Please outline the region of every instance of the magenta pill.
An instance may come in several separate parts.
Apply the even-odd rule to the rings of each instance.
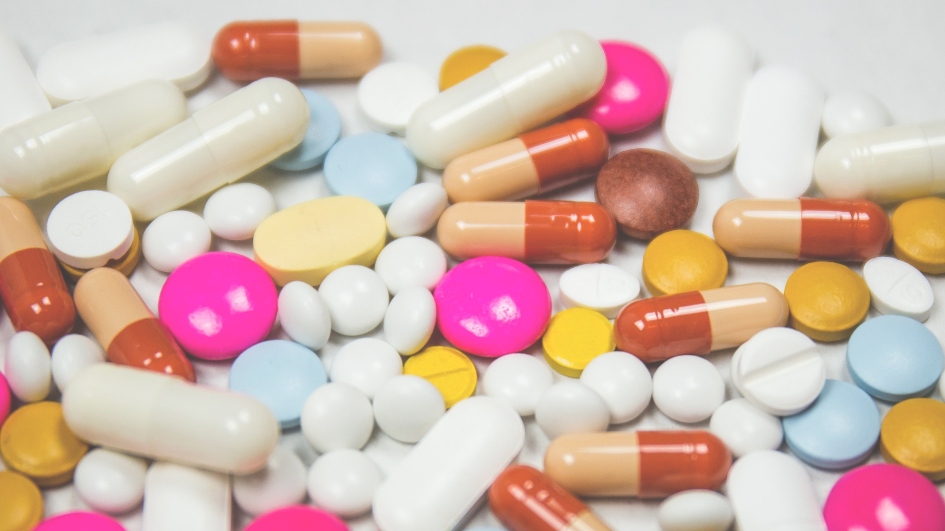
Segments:
[[[486,357],[496,357],[521,351],[536,342],[544,332],[551,314],[551,299],[547,287],[537,273],[525,264],[512,259],[500,257],[480,257],[463,262],[444,275],[436,287],[434,294],[437,310],[437,324],[444,337],[457,348],[468,353]]]
[[[248,531],[348,531],[347,524],[330,513],[307,506],[291,506],[266,513],[255,520],[244,530]]]
[[[70,512],[50,518],[40,523],[33,531],[126,531],[123,525],[111,518],[100,514],[88,512]]]
[[[0,425],[1,427],[10,412],[11,398],[9,387],[4,375],[0,372]]]
[[[277,292],[274,283],[267,273],[254,261],[239,254],[224,252],[214,252],[198,256],[184,263],[171,273],[161,291],[159,301],[160,320],[168,327],[181,346],[192,356],[209,360],[220,360],[233,358],[248,348],[264,339],[270,331],[277,313]]]

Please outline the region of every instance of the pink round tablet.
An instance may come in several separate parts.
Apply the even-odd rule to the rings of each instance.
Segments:
[[[604,51],[607,63],[607,72],[604,84],[596,96],[578,109],[578,114],[594,121],[610,134],[624,134],[634,132],[642,129],[658,120],[663,112],[667,101],[670,83],[668,74],[659,60],[648,51],[631,43],[619,41],[602,41],[601,45]]]
[[[0,374],[0,425],[1,427],[10,412],[11,400],[10,391],[6,380],[3,374]]]
[[[826,500],[823,514],[829,531],[945,531],[945,502],[934,484],[922,475],[914,471],[898,465],[888,464],[872,464],[855,469],[845,474],[835,483]]]
[[[166,325],[183,348],[194,357],[210,360],[230,359],[265,338],[270,331],[277,313],[277,291],[272,280],[263,268],[250,259],[238,254],[225,252],[214,252],[198,256],[184,263],[171,273],[161,291],[159,301],[160,320]]]
[[[272,511],[261,516],[252,522],[244,531],[348,531],[347,524],[330,513],[307,506],[291,506]]]
[[[465,352],[486,357],[496,357],[511,353],[520,352],[538,340],[544,332],[551,314],[551,299],[548,289],[536,272],[521,262],[504,257],[480,257],[463,262],[444,275],[436,287],[434,293],[437,310],[437,324],[444,337],[457,348]]]
[[[33,531],[126,531],[123,525],[111,518],[100,514],[88,512],[72,512],[59,515],[48,519],[40,523]]]

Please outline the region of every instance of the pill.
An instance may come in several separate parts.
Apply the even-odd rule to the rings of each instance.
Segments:
[[[57,487],[70,482],[73,478],[73,472],[79,461],[90,448],[64,423],[63,410],[59,403],[46,401],[24,405],[12,412],[0,429],[0,456],[7,467],[28,477],[40,487]]]
[[[520,417],[513,409],[500,401],[490,397],[476,396],[463,401],[448,411],[387,477],[376,492],[373,503],[373,516],[379,527],[387,531],[439,531],[460,525],[470,511],[475,509],[480,498],[499,475],[519,453],[524,443],[524,426]]]
[[[132,239],[130,248],[119,258],[106,261],[102,267],[114,269],[120,272],[127,277],[131,276],[142,256],[143,249],[141,239],[136,228],[132,227]],[[72,283],[76,283],[90,269],[83,269],[77,268],[60,261],[60,267],[65,278]]]
[[[775,327],[759,331],[737,349],[731,361],[732,383],[742,396],[759,409],[773,415],[782,416],[795,414],[807,407],[819,396],[826,380],[826,364],[817,347],[811,339],[799,331],[783,327]]]
[[[784,437],[780,419],[758,408],[744,398],[737,398],[725,402],[715,410],[710,419],[709,430],[725,443],[736,459],[752,452],[767,450],[778,450]]]
[[[145,481],[145,498],[141,525],[148,530],[159,531],[172,531],[225,530],[231,527],[231,487],[229,477],[220,473],[196,469],[174,463],[156,462],[149,468]]]
[[[172,82],[182,91],[188,91],[201,86],[211,73],[210,40],[190,25],[179,21],[145,25],[64,43],[52,48],[41,57],[37,66],[36,77],[50,101],[57,105],[101,95],[145,80],[156,79]]]
[[[863,267],[863,276],[870,291],[872,306],[880,313],[890,315],[901,315],[923,322],[929,318],[934,301],[934,293],[928,279],[917,269],[908,263],[891,257],[879,256],[866,262]]]
[[[334,270],[346,265],[372,266],[386,241],[386,228],[384,215],[379,208],[367,200],[355,197],[328,197],[303,202],[267,217],[257,228],[253,238],[253,247],[255,258],[280,286],[296,280],[317,286]],[[309,245],[299,246],[298,241],[307,241]]]
[[[341,382],[351,385],[372,399],[378,390],[389,380],[403,373],[403,362],[398,352],[389,344],[381,340],[373,338],[360,338],[350,342],[341,347],[335,354],[330,363],[330,378],[332,382]]]
[[[419,183],[405,190],[390,206],[386,215],[387,228],[393,238],[421,235],[431,230],[436,224],[441,214],[447,207],[447,195],[445,190],[441,185],[434,183]]]
[[[325,182],[329,190],[336,195],[361,197],[373,203],[382,209],[387,209],[403,192],[416,183],[418,172],[418,167],[412,155],[402,143],[388,135],[372,132],[366,132],[345,137],[333,146],[326,156],[324,167]]]
[[[412,355],[420,351],[429,340],[434,332],[436,321],[436,311],[435,300],[431,292],[425,288],[417,286],[405,289],[392,298],[385,315],[383,324],[384,340],[392,346],[402,355]]]
[[[609,410],[611,424],[619,424],[627,422],[639,416],[649,404],[653,388],[652,378],[646,366],[636,357],[625,352],[616,351],[602,354],[594,358],[586,367],[579,378],[582,383],[596,392],[605,402]]]
[[[342,335],[353,336],[363,335],[372,330],[382,323],[388,307],[389,297],[387,288],[382,278],[375,271],[360,265],[347,265],[334,270],[326,276],[319,289],[319,293],[328,308],[331,319],[332,330]]]
[[[279,424],[265,405],[245,395],[212,389],[147,371],[110,364],[99,364],[88,368],[77,375],[63,394],[62,407],[68,427],[81,438],[93,444],[155,459],[164,459],[227,473],[246,474],[262,469],[279,437]]]
[[[342,127],[340,114],[334,104],[325,96],[315,91],[307,89],[300,89],[308,105],[310,118],[308,128],[304,137],[299,145],[276,159],[270,164],[277,169],[292,171],[299,171],[314,168],[322,164],[329,150],[341,137]]]
[[[435,243],[425,238],[413,236],[396,239],[384,247],[375,263],[375,270],[384,281],[392,295],[396,295],[402,290],[413,287],[422,287],[432,291],[447,270],[447,261],[442,249]]]
[[[420,376],[404,374],[388,379],[377,391],[373,397],[374,417],[378,427],[391,438],[404,443],[417,443],[443,415],[446,410],[442,393],[430,382]]]
[[[478,379],[476,368],[468,356],[454,348],[443,346],[432,346],[408,358],[403,367],[404,374],[419,376],[433,384],[442,393],[446,409],[450,408],[460,401],[472,396],[475,392]]]
[[[439,90],[443,91],[488,68],[491,64],[507,55],[506,51],[487,45],[478,44],[463,47],[454,51],[444,59],[439,72]]]
[[[358,516],[370,511],[373,497],[383,478],[380,469],[367,455],[360,451],[349,449],[341,449],[328,452],[318,457],[309,470],[307,484],[309,496],[316,505],[330,511],[336,515],[347,518]]]
[[[76,305],[80,315],[106,353],[111,362],[183,378],[192,382],[196,381],[193,367],[166,325],[153,315],[127,278],[118,272],[107,268],[100,268],[91,271],[82,277],[75,290]]]
[[[564,271],[559,280],[559,291],[561,303],[567,308],[578,307],[594,310],[611,319],[615,317],[620,308],[638,297],[640,292],[640,282],[630,274],[619,267],[608,264],[583,264]]]
[[[661,233],[687,225],[695,212],[699,197],[699,188],[691,171],[681,161],[666,153],[650,149],[631,149],[617,154],[604,165],[598,175],[595,186],[595,198],[615,219],[622,232],[634,238],[648,240]]]
[[[42,520],[44,511],[42,494],[33,482],[19,473],[3,470],[0,474],[0,499],[4,499],[4,510],[0,515],[0,528],[12,531],[30,531]]]
[[[588,202],[556,201],[530,201],[521,202],[469,202],[452,205],[440,217],[437,228],[438,241],[447,253],[457,259],[466,259],[481,256],[503,256],[531,263],[582,263],[597,262],[606,258],[615,244],[616,230],[614,219],[599,204]]]
[[[660,365],[653,375],[653,400],[659,410],[670,419],[685,423],[700,422],[709,418],[716,409],[725,401],[725,384],[719,372],[711,362],[698,356],[684,355],[671,358]]]
[[[493,512],[500,522],[512,531],[576,531],[586,529],[605,531],[611,529],[588,509],[586,505],[541,472],[531,467],[522,465],[514,465],[504,470],[496,479],[489,490],[489,504]]]
[[[0,71],[4,72],[5,83],[0,94],[0,99],[3,103],[0,107],[0,130],[49,111],[51,107],[29,64],[12,38],[0,33]],[[12,529],[19,529],[15,524]]]
[[[296,505],[275,510],[259,517],[246,527],[246,531],[302,531],[308,529],[318,529],[322,531],[349,531],[348,526],[341,520],[328,512],[308,506]]]
[[[855,91],[846,91],[829,95],[824,104],[822,116],[822,127],[825,134],[828,138],[878,129],[891,126],[891,118],[887,109],[876,97],[865,92]]]
[[[567,186],[596,175],[609,156],[609,141],[606,134],[596,123],[584,118],[576,118],[519,135],[515,138],[460,156],[449,163],[443,173],[443,184],[451,202],[517,200]]]
[[[923,272],[929,274],[938,274],[945,273],[945,215],[945,200],[937,197],[929,197],[903,202],[892,214],[892,228],[893,250],[896,257],[908,263]]]
[[[224,239],[237,241],[251,239],[256,229],[262,221],[277,211],[275,200],[270,192],[261,186],[251,183],[238,183],[220,188],[210,196],[204,208],[203,216],[209,229],[216,235]]]
[[[606,60],[600,45],[587,34],[574,31],[562,31],[498,60],[486,69],[468,78],[423,104],[413,113],[407,128],[407,143],[418,160],[430,168],[440,169],[459,156],[508,139],[518,134],[536,127],[566,112],[595,95],[603,84],[606,73]]]
[[[145,460],[102,448],[97,448],[86,454],[79,462],[75,470],[74,485],[77,495],[94,510],[114,515],[127,513],[141,504],[144,496],[145,476],[148,466]]]
[[[598,356],[614,350],[613,327],[608,318],[595,311],[584,308],[569,308],[553,316],[542,339],[545,360],[556,372],[572,378],[578,378],[588,363]]]
[[[21,199],[34,199],[78,184],[107,173],[117,159],[128,151],[185,119],[187,114],[186,100],[178,88],[166,81],[148,80],[39,115],[3,130],[0,136],[0,185],[8,194]]]
[[[33,530],[36,531],[125,531],[125,527],[115,520],[109,517],[99,514],[89,512],[77,511],[57,515],[44,521]]]
[[[730,503],[726,497],[714,491],[708,490],[693,490],[674,494],[660,504],[658,512],[658,520],[662,531],[727,531],[735,518]]]
[[[344,448],[359,449],[365,445],[370,437],[374,426],[373,410],[369,397],[354,386],[341,382],[330,382],[318,388],[307,398],[302,410],[301,419],[301,429],[304,437],[315,450],[321,453]]]
[[[685,37],[680,47],[672,89],[666,109],[663,126],[664,137],[671,151],[696,173],[713,173],[723,169],[733,160],[739,141],[742,112],[755,61],[754,54],[747,42],[739,35],[717,26],[703,26],[690,31]]]
[[[742,531],[771,531],[777,529],[795,529],[809,531],[826,531],[819,501],[814,492],[810,477],[798,460],[784,453],[773,451],[759,451],[739,458],[730,469],[726,490],[734,512],[737,527]]]
[[[69,266],[79,269],[89,269],[105,266],[110,260],[120,260],[131,248],[135,232],[130,210],[118,197],[103,191],[95,190],[86,190],[69,196],[58,203],[49,214],[46,225],[46,233],[50,244],[50,249],[60,261]]]
[[[46,398],[50,391],[51,377],[51,362],[48,348],[38,336],[31,332],[25,331],[14,334],[7,345],[3,371],[13,395],[23,402],[37,402]]]
[[[425,68],[409,63],[397,61],[381,64],[365,74],[357,85],[357,99],[362,116],[366,119],[370,128],[381,133],[392,133],[403,136],[411,116],[419,106],[436,96],[439,92],[436,80]]]
[[[607,405],[595,391],[577,380],[562,380],[552,385],[542,396],[535,407],[535,420],[548,439],[554,439],[565,434],[578,433],[605,432],[608,428],[610,415]]]
[[[667,359],[682,354],[705,355],[712,351],[737,347],[761,330],[786,324],[789,312],[785,297],[773,286],[763,283],[753,283],[710,290],[657,297],[634,302],[624,307],[616,317],[614,331],[617,349],[634,354],[646,363]]]
[[[308,106],[302,93],[290,82],[274,78],[267,78],[250,84],[196,112],[188,119],[168,129],[162,134],[128,151],[117,160],[108,172],[107,189],[127,203],[137,221],[149,221],[164,213],[178,208],[244,176],[268,163],[298,145],[304,137],[309,123]]]
[[[536,272],[521,262],[501,257],[480,257],[461,263],[449,271],[438,283],[434,293],[437,310],[437,325],[446,340],[465,353],[492,358],[511,353],[520,352],[537,341],[544,332],[551,314],[551,299],[546,285]]]
[[[868,288],[864,280],[850,268],[833,262],[812,262],[797,269],[789,276],[784,289],[784,294],[790,309],[790,326],[802,332],[817,341],[838,341],[848,338],[856,327],[865,319],[870,305],[870,296]]]
[[[723,443],[711,433],[703,431],[638,431],[565,435],[552,441],[546,450],[544,458],[545,473],[575,496],[662,498],[683,490],[700,489],[718,490],[724,483],[731,464],[731,455]]]
[[[541,398],[553,383],[553,376],[547,364],[535,357],[527,354],[513,353],[498,358],[491,362],[485,372],[482,379],[482,388],[485,395],[502,401],[510,406],[523,417],[534,415],[535,409]]]
[[[285,285],[279,293],[278,302],[278,315],[280,324],[284,332],[294,341],[314,350],[319,350],[327,344],[331,331],[331,321],[328,309],[318,292],[315,288],[301,281],[293,281]]]
[[[306,468],[297,455],[291,450],[283,446],[277,446],[269,457],[265,468],[252,474],[233,477],[232,491],[234,500],[240,509],[252,515],[260,515],[280,508],[302,503],[306,492]]]
[[[382,51],[381,39],[371,26],[360,22],[320,22],[289,20],[235,21],[223,27],[215,37],[212,49],[213,64],[227,77],[237,81],[249,81],[271,76],[293,79],[329,79],[361,77],[380,62]]]
[[[210,250],[212,238],[208,223],[198,215],[192,212],[179,210],[164,213],[147,225],[142,240],[142,248],[145,259],[152,268],[165,273],[170,273],[182,264]]]
[[[6,377],[0,372],[0,427],[4,423],[11,409],[11,395],[9,386]]]
[[[849,261],[864,261],[880,255],[884,252],[892,236],[889,218],[881,207],[869,201],[859,201],[810,198],[793,199],[737,199],[727,202],[717,211],[713,223],[713,232],[717,242],[727,252],[736,257],[815,260],[826,259]]]
[[[643,254],[642,275],[644,284],[652,296],[668,295],[694,291],[719,288],[723,286],[728,273],[728,262],[725,254],[716,242],[707,236],[693,231],[677,229],[659,235],[648,244]]]
[[[887,462],[898,464],[921,473],[933,481],[939,481],[945,477],[945,404],[937,400],[926,398],[914,398],[896,404],[886,414],[882,422],[880,434],[880,448],[882,455]]]

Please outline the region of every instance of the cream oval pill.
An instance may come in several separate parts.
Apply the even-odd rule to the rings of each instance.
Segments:
[[[46,227],[51,250],[60,261],[72,267],[80,269],[89,269],[104,266],[111,260],[118,260],[131,248],[135,233],[131,212],[121,199],[110,193],[98,190],[86,190],[69,196],[58,203],[49,214]]]
[[[871,294],[871,301],[874,308],[882,314],[891,315],[900,315],[924,322],[929,318],[934,301],[934,293],[928,279],[917,269],[910,264],[892,257],[880,256],[867,261],[863,267],[863,275]]]
[[[166,462],[157,462],[150,467],[145,478],[145,499],[142,518],[142,528],[151,531],[182,531],[189,530],[224,531],[230,529],[232,517],[231,486],[230,478],[226,475]]]
[[[0,88],[0,130],[38,115],[49,111],[51,106],[25,58],[13,40],[0,32],[0,72],[4,72],[4,82]]]

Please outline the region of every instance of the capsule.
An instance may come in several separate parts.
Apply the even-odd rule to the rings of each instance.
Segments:
[[[41,230],[33,214],[24,203],[11,197],[0,197],[0,296],[15,330],[33,332],[49,345],[72,330],[75,317],[75,307],[67,286],[53,254],[48,250]]]
[[[184,378],[195,383],[195,375],[193,367],[170,333],[160,320],[153,315],[126,277],[119,271],[109,268],[96,268],[83,275],[76,285],[74,296],[76,307],[82,319],[105,350],[111,362]]]
[[[624,307],[616,317],[614,328],[615,341],[618,349],[633,354],[646,363],[654,362],[685,354],[704,355],[716,350],[737,347],[762,330],[786,325],[789,315],[787,301],[780,291],[765,282],[741,285],[655,297],[634,302]]]
[[[708,431],[646,431],[567,434],[553,440],[546,450],[544,461],[545,474],[566,490],[577,496],[664,498],[681,491],[695,489],[718,490],[725,482],[732,460],[731,453],[722,441]]]
[[[481,256],[503,256],[531,263],[553,264],[560,263],[589,263],[604,260],[614,246],[616,237],[616,225],[612,216],[598,204],[589,202],[547,201],[527,201],[523,202],[475,202],[459,203],[448,208],[440,217],[437,229],[438,242],[446,252],[457,259],[466,259]]]
[[[16,44],[12,39],[0,32],[0,72],[3,72],[3,82],[0,86],[0,130],[35,116],[49,111],[51,106],[25,58]]]
[[[212,57],[215,65],[226,77],[238,81],[252,81],[270,76],[291,79],[359,78],[379,64],[382,54],[382,44],[377,32],[369,25],[359,22],[306,22],[294,20],[268,20],[264,21],[236,21],[225,26],[217,33],[212,46]]]
[[[500,474],[489,490],[489,500],[492,511],[504,526],[511,531],[610,531],[610,527],[602,522],[579,500],[540,471],[528,466],[516,465],[508,468]]]
[[[443,172],[443,184],[451,202],[513,200],[525,198],[566,186],[596,174],[609,157],[609,142],[606,134],[595,122],[585,119],[573,119],[568,121],[521,135],[516,138],[461,156],[450,163]]]
[[[540,125],[568,111],[597,94],[605,79],[607,69],[605,55],[599,43],[587,34],[574,31],[563,31],[497,61],[484,70],[448,89],[422,105],[411,116],[406,132],[408,146],[419,161],[431,168],[440,169],[459,156],[506,140]]]
[[[773,199],[737,199],[724,204],[714,217],[713,230],[716,242],[728,253],[736,257],[815,260],[865,261],[883,254],[891,238],[891,227],[889,217],[879,205],[865,200],[840,200],[802,198],[785,200]]]

